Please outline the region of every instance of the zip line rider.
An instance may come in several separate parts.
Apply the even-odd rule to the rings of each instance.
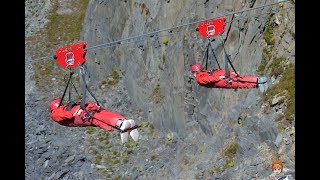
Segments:
[[[127,119],[118,113],[109,111],[96,104],[97,103],[87,102],[85,105],[85,109],[81,109],[80,103],[74,103],[74,104],[69,111],[67,105],[60,105],[61,101],[58,99],[54,99],[50,104],[49,109],[50,107],[51,116],[52,120],[56,122],[61,125],[71,127],[84,127],[89,126],[98,127],[105,130],[110,131],[116,129],[120,131],[121,141],[122,143],[126,143],[128,140],[128,133],[134,141],[138,141],[139,137],[139,133],[137,129],[139,126],[135,125],[135,121],[131,119]]]
[[[216,88],[237,89],[242,89],[257,88],[260,86],[265,86],[267,78],[265,77],[261,77],[259,78],[255,76],[241,76],[235,73],[234,71],[230,70],[230,72],[229,77],[226,77],[226,71],[222,69],[219,69],[207,71],[203,71],[200,64],[195,64],[191,67],[191,71],[197,83],[201,86],[203,86],[209,88]]]

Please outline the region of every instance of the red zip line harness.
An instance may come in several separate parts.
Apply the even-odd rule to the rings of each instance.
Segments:
[[[207,71],[208,67],[209,51],[209,47],[217,63],[219,70],[220,68],[220,66],[216,56],[212,48],[211,41],[210,37],[214,37],[220,35],[221,35],[224,33],[224,29],[225,25],[226,17],[222,17],[222,18],[215,19],[200,23],[197,28],[196,31],[198,31],[199,35],[203,37],[208,39],[208,44],[207,44],[205,53],[203,57],[202,64],[203,64],[204,59],[206,59],[205,64],[205,68]],[[211,73],[213,72],[212,70]]]
[[[86,42],[82,42],[76,44],[57,49],[55,55],[54,54],[54,59],[56,59],[58,65],[63,68],[66,69],[66,68],[70,70],[73,68],[77,68],[79,66],[80,81],[80,85],[82,90],[82,98],[80,104],[81,109],[85,111],[86,113],[82,119],[83,121],[87,119],[89,119],[88,120],[93,118],[108,125],[121,132],[121,133],[131,131],[141,126],[136,125],[133,127],[122,130],[121,129],[110,124],[104,122],[99,119],[95,118],[93,114],[89,112],[85,109],[86,97],[86,92],[87,90],[96,101],[97,105],[100,106],[98,101],[96,98],[87,86],[85,78],[85,69],[84,65],[86,61],[85,57],[86,53],[86,49],[85,49],[87,44]],[[70,73],[69,78],[60,102],[59,106],[61,106],[63,99],[68,88],[69,84],[72,84],[76,91],[76,89],[72,81],[72,77],[73,73],[71,70]],[[67,105],[67,110],[70,110],[75,103],[71,99],[71,89],[69,86],[69,99]]]

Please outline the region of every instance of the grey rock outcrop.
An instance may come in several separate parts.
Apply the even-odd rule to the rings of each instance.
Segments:
[[[201,63],[207,40],[199,37],[196,31],[196,24],[176,28],[172,27],[220,15],[226,13],[264,4],[268,1],[184,1],[116,0],[104,1],[89,1],[80,39],[87,42],[89,47],[138,36],[161,29],[173,28],[171,30],[161,32],[151,36],[143,36],[100,47],[87,51],[87,64],[90,75],[87,82],[106,108],[134,119],[141,124],[152,122],[153,126],[149,125],[141,129],[140,141],[133,147],[119,145],[119,135],[114,132],[108,134],[108,140],[91,140],[102,131],[93,134],[85,133],[83,129],[62,127],[49,121],[50,117],[47,112],[48,92],[43,92],[34,85],[32,66],[26,66],[26,179],[106,179],[110,178],[131,179],[153,179],[158,176],[167,179],[264,179],[270,176],[271,170],[270,166],[276,155],[280,156],[285,166],[294,170],[295,160],[294,124],[279,133],[276,120],[284,105],[278,106],[279,99],[273,97],[273,106],[268,109],[258,89],[239,90],[209,89],[197,85],[190,73],[190,66],[195,63]],[[222,40],[226,39],[225,44],[234,66],[240,75],[257,75],[257,69],[263,58],[263,48],[266,44],[263,36],[269,19],[271,7],[243,13],[228,18],[225,34],[220,38],[216,38],[212,43],[220,64],[224,67],[224,57]],[[284,11],[277,20],[277,43],[273,47],[275,55],[287,57],[287,63],[294,63],[294,11]],[[116,69],[121,74],[118,85],[110,88],[103,84]],[[279,81],[279,77],[269,77],[269,86],[274,86]],[[105,141],[113,142],[113,146],[104,151]],[[28,33],[36,30],[34,23],[28,26]],[[120,158],[129,155],[129,160],[127,164]],[[212,56],[209,66],[215,66]],[[43,1],[41,7],[49,7]],[[38,19],[31,18],[28,22],[33,22]],[[95,157],[99,156],[102,161],[97,161]],[[32,13],[28,11],[28,18]],[[66,9],[63,13],[70,12]],[[38,14],[45,17],[44,13]]]

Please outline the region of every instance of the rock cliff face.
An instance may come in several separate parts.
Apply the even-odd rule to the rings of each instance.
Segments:
[[[44,137],[61,149],[81,149],[81,153],[75,152],[62,157],[62,150],[53,151],[42,143],[49,143],[31,131],[26,131],[26,158],[38,158],[39,163],[31,165],[31,161],[26,161],[26,177],[31,180],[36,176],[52,179],[65,178],[103,179],[107,178],[134,179],[150,179],[156,177],[168,179],[263,179],[272,174],[271,165],[273,160],[280,158],[288,172],[294,171],[295,162],[294,119],[289,123],[281,118],[289,105],[282,94],[273,95],[271,90],[263,94],[257,89],[234,90],[226,89],[208,89],[197,85],[190,73],[191,64],[202,62],[207,40],[200,37],[196,30],[197,24],[192,22],[220,16],[224,14],[262,5],[271,2],[265,1],[221,1],[217,0],[195,1],[188,0],[184,1],[172,0],[161,1],[143,0],[102,0],[89,2],[84,21],[80,40],[88,42],[87,64],[90,75],[88,82],[105,107],[134,119],[143,126],[141,139],[138,143],[125,147],[118,142],[119,136],[113,132],[112,141],[114,146],[105,151],[102,147],[109,143],[91,139],[105,132],[98,131],[66,139],[61,144],[63,137],[54,131],[81,134],[82,128],[71,131],[46,122],[45,131],[54,133]],[[294,2],[288,2],[228,16],[224,35],[211,41],[220,66],[224,68],[224,59],[223,42],[234,66],[240,75],[267,76],[269,88],[277,88],[285,73],[275,74],[273,63],[279,57],[285,57],[277,67],[283,64],[294,64]],[[26,102],[38,104],[31,94],[37,93],[44,97],[40,102],[47,103],[46,93],[37,88],[31,73],[26,80]],[[38,116],[41,112],[31,114],[26,104],[26,127],[39,126],[41,121],[48,121],[49,115]],[[119,73],[119,83],[110,88],[106,83],[115,72]],[[36,26],[33,17],[26,16],[26,25],[31,33]],[[218,67],[212,55],[209,55],[209,68]],[[37,155],[29,149],[41,146],[44,150]],[[258,69],[263,65],[267,67],[259,74]],[[166,29],[153,35],[148,33]],[[124,41],[107,45],[120,39]],[[68,170],[61,170],[69,163]],[[29,2],[29,8],[35,7]],[[61,158],[52,158],[53,154]],[[267,38],[271,33],[273,38]],[[123,157],[129,155],[129,160]],[[32,68],[27,71],[33,73]],[[71,147],[76,142],[77,146]],[[47,4],[43,1],[43,7]]]

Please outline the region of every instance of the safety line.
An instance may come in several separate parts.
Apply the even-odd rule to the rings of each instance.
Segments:
[[[167,34],[163,34],[161,35],[157,34],[154,36],[152,36],[152,38],[156,37],[158,38],[168,36],[184,33],[191,31],[195,31],[195,29],[187,29],[189,30],[185,30],[174,32],[168,32]],[[278,10],[272,10],[271,12],[261,13],[257,15],[253,16],[250,16],[250,18],[257,18],[257,17],[261,18],[261,17],[265,18],[267,16],[261,16],[264,15],[275,13],[280,11],[283,10],[293,9],[295,7],[289,7],[287,8],[282,8]],[[112,47],[119,45],[119,46],[122,45],[130,44],[138,42],[144,41],[147,39],[143,38],[145,39],[141,39],[133,41],[123,43],[119,44],[114,44],[106,46],[107,48]],[[242,20],[247,18],[249,17],[244,17],[236,16],[233,20],[225,21],[226,24],[238,20]]]
[[[241,13],[258,9],[274,5],[279,4],[290,0],[282,0],[277,2],[266,4],[264,5],[251,8],[244,9],[239,11],[227,13],[225,14],[201,20],[183,24],[171,27],[172,28],[167,28],[143,34],[131,37],[122,39],[115,41],[98,45],[86,48],[87,51],[90,50],[100,47],[105,46],[109,46],[113,44],[118,44],[123,41],[127,41],[133,39],[139,38],[141,37],[148,36],[152,37],[157,34],[161,32],[162,32],[179,28],[185,26],[187,26],[203,22],[210,20],[219,18],[229,16],[236,14],[240,14]],[[53,56],[46,56],[48,57],[44,57],[31,61],[32,62],[33,63],[45,60],[51,58],[49,59],[53,59]],[[26,62],[30,62],[30,61],[26,61]]]
[[[243,13],[244,12],[253,10],[263,8],[269,6],[270,6],[284,2],[288,1],[289,0],[284,0],[278,2],[267,4],[260,6],[258,6],[254,8],[249,8],[239,11],[235,12],[227,13],[226,14],[215,17],[208,18],[203,20],[196,21],[188,23],[175,26],[171,28],[167,28],[152,32],[127,38],[126,38],[119,40],[111,42],[98,45],[87,48],[87,50],[90,50],[101,46],[108,45],[115,43],[119,43],[120,42],[129,40],[145,36],[151,36],[161,32],[170,30],[185,26],[189,26],[190,25],[207,21],[213,19],[221,18],[222,17],[229,16],[235,14]]]

